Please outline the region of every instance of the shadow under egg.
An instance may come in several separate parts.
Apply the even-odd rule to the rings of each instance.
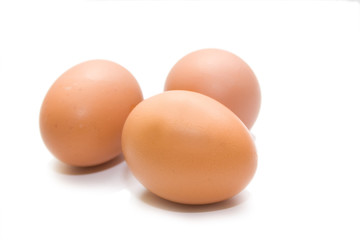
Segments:
[[[121,155],[103,164],[97,166],[89,167],[76,167],[70,166],[56,160],[55,159],[52,165],[54,176],[60,183],[60,184],[69,186],[73,188],[85,189],[93,191],[108,191],[117,192],[122,190],[126,188],[133,183],[132,176],[128,167],[122,155]]]
[[[69,175],[81,175],[94,173],[103,171],[113,167],[123,162],[124,158],[122,154],[120,154],[114,158],[102,164],[94,166],[86,167],[79,167],[68,165],[58,160],[54,163],[54,168],[55,172],[62,174]]]
[[[229,199],[219,202],[207,204],[199,205],[191,205],[178,203],[166,200],[154,194],[147,190],[144,190],[140,196],[140,200],[145,203],[154,207],[169,211],[178,212],[189,213],[193,213],[210,212],[219,211],[231,208],[242,205],[246,202],[250,194],[246,189],[237,195]]]

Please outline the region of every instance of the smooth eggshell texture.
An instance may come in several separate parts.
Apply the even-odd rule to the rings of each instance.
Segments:
[[[260,88],[256,77],[250,67],[239,57],[227,51],[216,49],[204,49],[190,53],[177,62],[168,75],[165,86],[165,90],[186,90],[198,92],[213,98],[226,106],[238,116],[249,129],[252,127],[259,113],[261,99]]]
[[[145,100],[137,105],[130,114],[124,126],[122,141],[123,152],[129,167],[135,176],[145,187],[158,196],[175,202],[187,204],[204,204],[218,202],[232,197],[245,188],[252,178],[255,172],[257,164],[257,153],[251,135],[246,127],[233,112],[218,102],[204,95],[188,91],[168,91]]]
[[[121,138],[123,125],[128,115],[135,106],[143,99],[141,90],[137,82],[130,72],[116,63],[104,60],[91,60],[77,65],[73,67],[60,76],[50,88],[42,104],[40,115],[40,128],[42,137],[46,145],[56,158],[68,164],[75,166],[91,166],[103,163],[115,157],[121,153]]]

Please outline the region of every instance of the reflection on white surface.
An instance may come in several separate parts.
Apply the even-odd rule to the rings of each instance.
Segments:
[[[249,193],[246,189],[231,199],[213,204],[197,205],[188,205],[175,203],[161,198],[147,190],[137,181],[130,171],[122,155],[121,155],[99,166],[89,167],[75,167],[67,165],[53,158],[53,170],[60,183],[70,185],[74,187],[97,190],[100,189],[110,189],[115,192],[122,190],[126,190],[133,195],[133,199],[137,199],[136,204],[145,205],[145,207],[152,207],[172,212],[195,213],[222,211],[232,208],[232,212],[235,212],[235,208],[238,209],[242,208],[249,197]]]
[[[118,191],[127,187],[127,185],[131,185],[136,184],[136,181],[130,172],[124,160],[122,155],[121,155],[105,163],[98,166],[90,167],[75,167],[67,165],[53,158],[53,170],[56,176],[61,182],[75,186],[88,188],[87,189],[91,188],[111,190]]]

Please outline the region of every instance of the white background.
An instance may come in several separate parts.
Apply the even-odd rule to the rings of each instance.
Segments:
[[[360,55],[360,5],[358,1],[183,1],[133,1],[97,1],[56,4],[12,1],[2,2],[0,7],[0,239],[200,239],[360,239]],[[252,130],[256,138],[259,158],[257,174],[245,191],[229,201],[209,206],[184,206],[162,200],[147,192],[130,173],[124,161],[119,160],[97,168],[79,170],[68,167],[54,159],[45,147],[39,134],[38,119],[41,103],[48,89],[60,74],[77,63],[94,58],[108,59],[119,63],[132,72],[139,82],[146,98],[161,92],[168,72],[178,59],[191,51],[208,47],[224,48],[240,56],[252,67],[260,82],[262,93],[262,108],[257,122]]]

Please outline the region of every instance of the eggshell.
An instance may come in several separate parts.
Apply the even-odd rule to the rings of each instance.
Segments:
[[[252,127],[259,113],[261,99],[260,88],[256,77],[250,67],[239,57],[227,51],[216,49],[204,49],[190,53],[177,62],[168,75],[165,86],[165,90],[186,90],[198,92],[213,98],[226,106],[238,116],[249,129]]]
[[[116,63],[104,60],[91,60],[77,65],[73,67],[60,76],[50,88],[43,102],[40,113],[40,131],[45,144],[55,157],[68,164],[76,166],[91,166],[103,163],[113,158],[121,153],[121,138],[123,125],[130,111],[143,99],[141,90],[137,82],[130,72]]]
[[[252,178],[255,172],[257,164],[257,156],[255,146],[247,128],[235,114],[218,102],[204,95],[188,91],[168,91],[145,100],[137,105],[130,114],[124,126],[122,141],[123,152],[129,167],[135,176],[145,187],[158,196],[175,202],[187,204],[204,204],[218,202],[232,197],[245,188]]]

